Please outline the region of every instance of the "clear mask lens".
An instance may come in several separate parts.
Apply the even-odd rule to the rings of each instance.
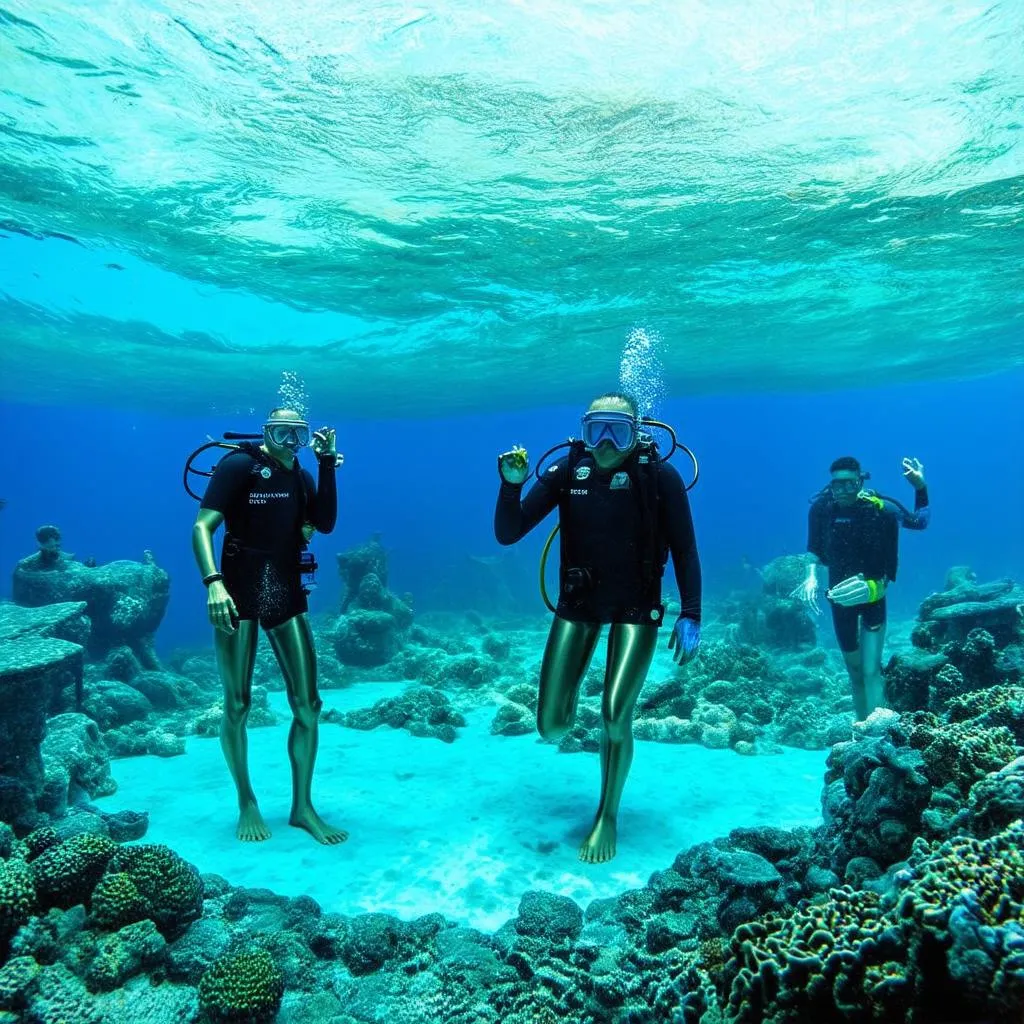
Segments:
[[[303,422],[275,421],[265,425],[270,441],[280,447],[303,447],[308,446],[310,439],[309,425]]]
[[[584,416],[582,422],[582,439],[588,448],[595,448],[603,442],[607,441],[619,452],[628,451],[636,440],[636,424],[632,417],[624,413],[592,413]]]
[[[842,478],[831,480],[830,485],[831,489],[834,494],[851,494],[858,493],[863,485],[861,479],[850,479]]]

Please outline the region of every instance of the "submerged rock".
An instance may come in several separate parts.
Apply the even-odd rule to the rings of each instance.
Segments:
[[[82,605],[65,606],[46,614],[23,614],[22,610],[0,605],[0,818],[26,831],[35,824],[35,803],[43,794],[45,777],[41,748],[48,715],[67,706],[74,707],[75,695],[81,691],[85,650],[78,644],[58,638],[52,634],[78,622],[81,617]]]
[[[17,563],[13,580],[13,595],[16,604],[32,608],[68,602],[84,602],[92,628],[87,640],[90,656],[101,659],[114,648],[124,645],[129,646],[146,668],[159,668],[153,647],[153,637],[164,616],[169,598],[169,576],[148,554],[139,562],[120,560],[101,566],[86,565],[60,549],[60,532],[54,527],[43,527],[36,533],[41,550]]]
[[[81,796],[96,797],[108,796],[116,792],[117,787],[110,771],[109,757],[95,722],[81,714],[67,713],[49,719],[46,726],[46,735],[41,748],[45,769],[45,798],[41,803],[42,808],[51,813],[62,814],[69,804],[74,804]]]
[[[446,695],[430,687],[412,687],[397,697],[381,699],[370,708],[356,710],[347,713],[327,712],[322,720],[366,731],[385,725],[395,728],[404,728],[414,735],[437,738],[450,743],[457,739],[456,729],[465,726],[466,720],[454,707]]]

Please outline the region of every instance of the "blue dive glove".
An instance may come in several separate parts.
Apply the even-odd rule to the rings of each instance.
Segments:
[[[677,664],[684,664],[691,660],[697,652],[701,637],[701,627],[699,623],[692,619],[680,616],[675,623],[669,641],[669,650],[675,650],[674,659]]]

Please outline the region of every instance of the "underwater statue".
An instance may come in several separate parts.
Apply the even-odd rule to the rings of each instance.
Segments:
[[[580,687],[605,624],[610,626],[602,704],[601,795],[593,827],[578,852],[581,860],[594,863],[610,860],[616,853],[618,808],[633,756],[632,715],[652,659],[664,613],[660,584],[670,552],[683,607],[670,633],[669,644],[680,664],[693,658],[700,642],[701,572],[687,491],[679,474],[660,454],[645,426],[665,426],[639,417],[636,403],[625,394],[610,393],[593,400],[582,421],[582,440],[567,443],[569,451],[541,472],[546,453],[536,468],[537,482],[522,500],[521,491],[530,471],[526,451],[518,446],[498,457],[500,487],[495,515],[495,537],[503,546],[516,543],[557,507],[560,533],[560,591],[551,626],[541,668],[537,725],[543,737],[556,740],[573,727]]]
[[[283,675],[293,718],[288,741],[294,791],[289,824],[306,829],[322,844],[342,843],[348,834],[324,822],[312,806],[311,785],[318,744],[319,699],[315,645],[307,614],[308,577],[315,565],[306,549],[313,532],[331,533],[337,518],[336,468],[344,459],[336,451],[335,430],[325,427],[311,434],[308,423],[293,410],[279,407],[269,414],[261,435],[224,435],[228,438],[251,438],[235,446],[215,442],[202,446],[232,449],[213,469],[193,531],[193,550],[208,593],[208,615],[214,627],[217,659],[224,688],[224,711],[220,733],[222,747],[237,791],[239,806],[238,838],[244,841],[263,841],[271,835],[259,809],[248,771],[246,724],[251,700],[251,685],[259,627],[265,630]],[[309,445],[318,457],[318,481],[299,465],[297,454]],[[214,558],[213,535],[223,522],[225,531],[219,572]]]
[[[857,720],[862,721],[885,702],[882,654],[887,614],[885,598],[888,586],[896,579],[898,560],[898,534],[900,526],[915,530],[926,529],[931,514],[921,461],[909,458],[903,459],[903,474],[915,489],[915,508],[912,512],[897,501],[863,488],[869,476],[854,457],[844,456],[832,462],[830,484],[813,497],[808,520],[808,550],[813,556],[805,581],[792,591],[816,614],[820,613],[817,597],[819,586],[818,565],[828,566],[829,587],[825,595],[831,604],[834,630],[850,678]]]

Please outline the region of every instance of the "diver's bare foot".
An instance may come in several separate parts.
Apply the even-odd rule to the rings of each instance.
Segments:
[[[598,819],[587,838],[579,849],[579,859],[588,863],[601,863],[611,860],[616,854],[617,831],[615,822],[610,820]]]
[[[271,837],[271,833],[255,803],[251,803],[241,809],[236,834],[238,839],[244,842],[254,842],[265,841]]]
[[[311,807],[303,811],[293,812],[290,818],[290,824],[295,827],[303,828],[308,832],[319,842],[326,845],[334,845],[339,844],[347,840],[349,834],[345,831],[331,826],[322,820]]]

